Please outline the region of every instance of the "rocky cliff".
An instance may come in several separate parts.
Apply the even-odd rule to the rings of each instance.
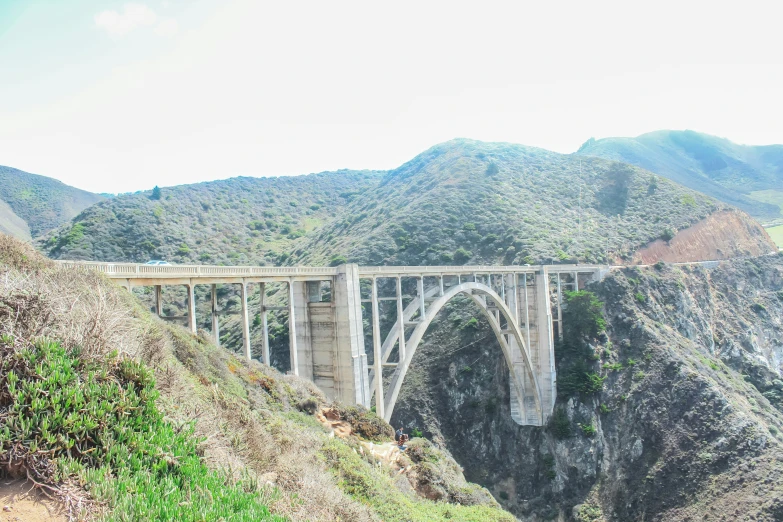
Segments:
[[[633,256],[633,263],[650,264],[660,261],[673,262],[687,262],[703,260],[719,260],[762,255],[777,251],[777,247],[767,233],[758,223],[743,212],[727,210],[714,213],[693,225],[678,232],[669,239],[659,239],[639,250]]]
[[[470,320],[474,313],[466,303],[454,303],[440,320],[414,360],[392,423],[420,426],[435,442],[447,446],[465,469],[467,478],[487,486],[504,505],[523,520],[751,520],[783,520],[783,380],[780,375],[783,358],[783,257],[768,256],[725,263],[717,268],[657,266],[648,268],[616,271],[591,288],[604,304],[606,332],[595,339],[582,339],[584,351],[575,351],[562,343],[558,348],[559,401],[551,424],[545,428],[516,426],[509,417],[507,372],[504,360],[490,329]],[[597,388],[575,389],[567,376],[580,363],[583,372],[600,376]],[[461,335],[460,345],[449,340]]]

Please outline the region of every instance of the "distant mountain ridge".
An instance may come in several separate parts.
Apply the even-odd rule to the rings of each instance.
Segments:
[[[759,219],[769,220],[783,217],[783,145],[752,146],[736,144],[726,139],[688,130],[680,131],[662,130],[641,135],[634,138],[618,138],[590,139],[577,151],[577,155],[597,157],[633,164],[738,207]]]
[[[0,231],[28,241],[71,220],[83,210],[93,204],[104,199],[102,196],[69,186],[55,179],[22,171],[11,167],[0,166]]]

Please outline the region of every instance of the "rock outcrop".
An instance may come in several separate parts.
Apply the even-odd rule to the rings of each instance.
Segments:
[[[633,264],[651,264],[658,261],[675,262],[685,262],[707,260],[722,260],[740,257],[758,256],[777,251],[777,247],[762,226],[743,212],[734,210],[726,210],[712,214],[692,226],[678,232],[669,240],[659,239],[639,250],[633,256]]]

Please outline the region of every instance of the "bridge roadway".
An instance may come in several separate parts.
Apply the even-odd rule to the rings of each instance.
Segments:
[[[333,267],[278,267],[175,265],[60,261],[65,268],[98,270],[130,291],[133,287],[151,286],[155,288],[156,312],[165,319],[186,319],[191,332],[196,333],[195,285],[211,285],[212,331],[215,341],[219,345],[220,329],[216,284],[238,284],[240,289],[244,356],[251,358],[248,284],[259,284],[262,337],[262,362],[270,363],[267,311],[287,309],[289,316],[289,348],[292,373],[310,379],[331,398],[370,407],[374,395],[377,414],[389,420],[413,356],[427,328],[439,310],[458,293],[470,297],[488,320],[501,346],[510,374],[511,416],[519,424],[544,425],[551,414],[556,398],[554,335],[561,335],[563,290],[582,288],[589,280],[600,280],[613,267],[602,265],[470,266],[361,266],[350,264]],[[188,292],[188,313],[182,317],[163,317],[161,299],[162,286],[184,285]],[[286,283],[287,307],[267,307],[266,288],[267,283]],[[381,304],[386,301],[396,302],[396,322],[383,337],[380,326]],[[364,317],[371,325],[373,363],[369,369],[365,349]],[[380,296],[378,281],[393,280],[394,296]],[[321,286],[325,283],[331,286],[330,300],[323,302]],[[410,279],[415,281],[415,295],[404,295],[402,286],[413,288]]]

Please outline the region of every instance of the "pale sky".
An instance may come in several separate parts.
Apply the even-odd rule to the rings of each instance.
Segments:
[[[693,129],[748,144],[783,143],[783,10],[773,2],[601,2],[433,2],[310,2],[243,0],[153,0],[133,2],[98,0],[0,0],[0,164],[52,177],[93,192],[123,192],[237,176],[291,175],[339,169],[387,169],[396,167],[434,144],[457,137],[521,143],[569,153],[590,137],[631,136],[659,129]]]

